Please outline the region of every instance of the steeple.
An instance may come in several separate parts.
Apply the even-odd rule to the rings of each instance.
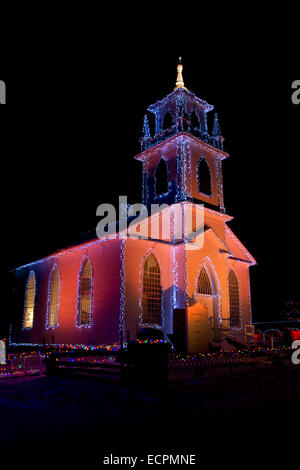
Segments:
[[[223,190],[221,161],[229,156],[223,150],[223,141],[217,115],[215,115],[214,123],[210,134],[207,123],[207,114],[215,108],[198,97],[184,86],[182,71],[181,57],[177,69],[177,79],[175,89],[161,100],[149,106],[147,111],[153,115],[155,120],[155,130],[151,132],[147,117],[144,118],[143,134],[140,140],[142,153],[135,157],[143,163],[143,202],[147,207],[151,204],[175,204],[182,201],[202,203],[214,210],[224,212]],[[163,177],[161,168],[165,169]]]
[[[184,85],[183,77],[182,73],[183,69],[183,65],[181,63],[182,58],[180,56],[179,58],[179,63],[177,67],[177,78],[176,85],[174,89],[175,90],[179,88],[183,88],[186,89]]]
[[[198,97],[184,86],[183,76],[182,73],[183,69],[180,56],[177,68],[177,79],[175,89],[163,99],[149,106],[147,110],[155,116],[155,132],[152,136],[147,118],[145,118],[142,138],[140,139],[142,151],[154,146],[176,134],[186,132],[223,151],[223,138],[220,133],[217,115],[215,118],[213,131],[210,136],[207,123],[207,114],[214,109],[214,107]]]

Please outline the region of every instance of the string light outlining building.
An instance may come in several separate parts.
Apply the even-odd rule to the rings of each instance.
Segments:
[[[225,211],[223,193],[222,164],[229,156],[223,149],[224,142],[216,113],[211,134],[208,129],[207,116],[214,108],[186,88],[183,78],[183,66],[180,59],[177,69],[177,78],[174,90],[163,99],[149,106],[144,121],[140,154],[134,158],[142,164],[143,179],[142,202],[147,208],[154,204],[165,204],[165,209],[149,216],[140,225],[153,226],[165,213],[170,219],[170,238],[162,238],[160,230],[148,238],[140,236],[126,237],[122,230],[104,237],[87,241],[16,269],[17,315],[12,334],[14,343],[39,344],[45,343],[66,344],[105,345],[117,343],[129,333],[130,338],[135,338],[139,328],[152,328],[162,332],[164,339],[190,352],[207,351],[213,346],[222,346],[228,337],[244,343],[244,327],[252,324],[249,267],[257,263],[227,225],[233,219]],[[195,221],[199,207],[203,207],[204,219],[201,227],[194,227],[203,238],[203,245],[191,247],[195,240],[186,235],[187,231],[178,232],[178,225],[186,224],[186,214]],[[155,118],[155,132],[150,132],[149,115]]]

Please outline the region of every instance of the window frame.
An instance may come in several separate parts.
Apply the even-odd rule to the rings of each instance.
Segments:
[[[162,328],[163,324],[163,314],[162,310],[163,302],[162,277],[161,272],[160,265],[156,257],[153,253],[149,253],[144,259],[143,261],[141,273],[142,280],[141,285],[141,324],[153,327],[155,326],[161,328]],[[153,258],[156,264],[159,273],[152,273],[152,280],[150,276],[145,280],[145,268],[146,264],[151,257]],[[152,288],[153,289],[152,285],[154,280],[154,285],[157,295],[159,291],[159,296],[152,298],[149,295],[145,297],[145,281],[147,282],[149,290]],[[145,302],[147,302],[147,308],[149,308],[148,301],[151,305],[151,299],[152,301],[152,308],[156,303],[156,307],[159,303],[159,312],[145,312]],[[153,279],[153,274],[157,275],[157,280]],[[148,275],[152,272],[148,269],[147,273]],[[151,316],[154,316],[153,320],[152,321]],[[155,286],[157,283],[159,287]]]
[[[36,299],[37,285],[35,272],[33,270],[29,272],[28,278],[26,284],[25,292],[24,307],[23,316],[23,320],[22,324],[23,326],[23,330],[30,330],[33,328],[35,313]],[[34,288],[33,297],[32,301],[33,305],[28,307],[28,293],[29,285],[31,281],[32,278],[34,282]],[[25,326],[27,325],[27,321],[26,316],[27,316],[26,311],[28,308],[32,308],[32,315],[31,326]]]
[[[93,309],[93,266],[91,261],[89,257],[85,256],[81,264],[78,275],[77,298],[77,303],[76,326],[79,328],[88,328],[92,327]],[[89,306],[90,312],[86,312],[89,314],[89,321],[85,323],[82,323],[81,316],[82,312],[81,311],[81,301],[82,297],[81,293],[82,285],[81,286],[82,278],[83,271],[87,263],[89,263],[90,269],[90,277],[85,279],[90,279],[90,286],[89,284],[90,295]]]
[[[48,282],[48,289],[47,310],[47,316],[46,329],[54,329],[58,327],[59,325],[59,315],[60,303],[61,283],[61,279],[59,266],[56,264],[54,264],[50,272]],[[53,277],[56,272],[58,273],[58,293],[57,297],[56,314],[56,324],[54,325],[50,325],[51,307],[51,300],[53,284]]]
[[[231,268],[228,273],[228,285],[229,317],[230,329],[240,329],[242,326],[241,305],[241,301],[239,281],[237,276],[233,268]],[[232,287],[237,290],[233,294],[235,296],[234,301],[238,300],[238,302],[233,302],[236,305],[232,305]],[[230,275],[234,276],[234,285],[230,280]],[[232,321],[238,317],[238,322]],[[232,308],[236,310],[233,313]]]

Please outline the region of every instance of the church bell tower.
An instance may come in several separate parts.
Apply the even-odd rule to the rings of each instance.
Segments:
[[[148,107],[148,112],[155,116],[155,133],[151,135],[148,116],[145,114],[142,139],[140,139],[142,152],[135,158],[143,163],[143,204],[147,206],[165,203],[169,205],[184,201],[203,204],[207,207],[220,212],[225,212],[223,194],[222,171],[222,160],[229,156],[223,150],[223,141],[216,113],[212,130],[210,134],[207,122],[207,114],[215,108],[201,99],[185,87],[183,76],[183,68],[180,57],[178,66],[176,85],[173,91],[163,99]]]

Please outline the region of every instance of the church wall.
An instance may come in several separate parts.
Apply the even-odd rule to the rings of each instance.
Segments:
[[[152,158],[147,163],[145,167],[146,171],[147,171],[148,175],[154,179],[155,175],[155,170],[161,158],[165,159],[168,165],[169,175],[169,181],[176,181],[176,147],[173,143],[164,147],[158,151],[156,151]]]
[[[219,206],[219,202],[218,187],[219,181],[216,164],[216,158],[212,156],[207,152],[195,147],[192,144],[189,151],[190,153],[189,157],[190,159],[190,171],[192,176],[190,179],[190,184],[188,190],[193,198],[200,199],[212,205]],[[206,195],[198,191],[198,163],[201,158],[205,158],[210,170],[211,178],[211,195]]]
[[[189,298],[193,298],[207,308],[211,318],[212,314],[212,309],[210,305],[211,297],[200,296],[196,294],[197,287],[196,286],[200,267],[203,263],[210,275],[212,275],[217,284],[219,294],[219,298],[214,298],[214,308],[221,313],[224,327],[230,327],[230,322],[229,292],[228,275],[232,266],[238,279],[239,285],[241,320],[240,328],[230,328],[230,336],[237,341],[244,343],[245,339],[244,334],[244,325],[252,324],[251,311],[250,283],[249,274],[249,265],[242,262],[227,260],[226,255],[218,253],[214,246],[207,242],[200,252],[187,251],[187,290]],[[206,340],[211,342],[212,336],[210,331],[210,337]]]
[[[186,288],[187,283],[186,268],[186,249],[184,244],[180,244],[175,247],[173,253],[173,263],[174,279],[174,283],[176,287],[175,293],[176,293],[174,300],[174,304],[175,308],[181,309],[186,308],[187,295]]]
[[[148,240],[136,240],[128,238],[125,245],[125,332],[129,331],[131,339],[135,338],[139,324],[142,328],[141,321],[142,275],[142,268],[145,257],[151,253],[155,256],[160,266],[161,278],[161,282],[163,293],[163,324],[162,328],[165,334],[172,332],[173,291],[173,264],[172,247],[165,243],[159,243]]]
[[[215,244],[213,238],[206,232],[204,237],[204,245],[202,249],[195,251],[187,250],[187,288],[188,296],[192,298],[194,295],[197,300],[197,282],[201,266],[204,264],[213,282],[211,282],[214,293],[218,298],[215,302],[215,308],[217,308],[223,319],[228,318],[228,308],[227,295],[226,295],[228,283],[227,276],[226,263],[224,255],[220,253]]]
[[[240,301],[241,321],[241,329],[243,330],[244,325],[250,325],[252,322],[251,303],[250,282],[249,269],[249,265],[245,263],[237,261],[231,261],[228,266],[228,274],[231,266],[238,278],[239,286]],[[228,305],[229,303],[229,292],[227,288]]]
[[[118,239],[88,246],[68,250],[64,253],[38,262],[17,271],[18,307],[18,325],[16,335],[16,342],[41,344],[44,337],[47,344],[51,343],[53,335],[55,344],[112,344],[119,341],[120,293],[121,243]],[[81,265],[87,255],[92,263],[93,278],[92,327],[76,327],[78,277]],[[60,273],[60,290],[59,327],[46,329],[46,322],[49,275],[54,264],[58,265]],[[25,331],[22,328],[25,292],[28,275],[32,270],[36,275],[36,297],[33,328]]]

